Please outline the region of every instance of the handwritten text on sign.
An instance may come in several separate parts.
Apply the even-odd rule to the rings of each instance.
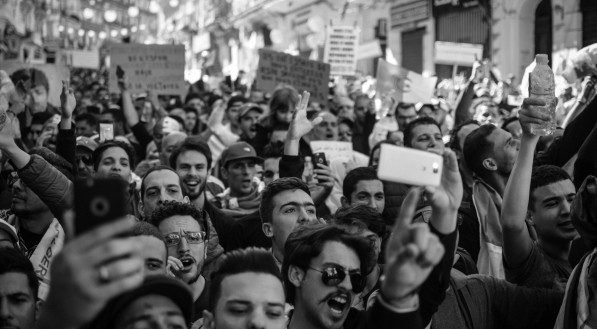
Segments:
[[[185,50],[183,45],[151,45],[129,44],[114,44],[111,48],[110,59],[110,67],[109,86],[110,92],[119,92],[116,72],[118,65],[124,71],[128,85],[127,88],[133,93],[143,93],[150,89],[158,94],[167,95],[182,95],[186,92],[184,77],[185,60],[184,55]]]
[[[343,159],[344,161],[352,159],[353,151],[353,146],[351,142],[327,141],[310,141],[310,146],[314,154],[315,153],[321,152],[325,153],[327,160],[336,159]]]
[[[259,61],[256,79],[257,88],[262,91],[271,92],[281,83],[292,85],[300,92],[305,91],[309,91],[313,100],[321,102],[327,101],[329,77],[330,71],[330,65],[322,62],[314,61],[299,57],[264,49],[259,49]]]
[[[324,52],[324,62],[331,64],[331,70],[330,74],[334,76],[347,76],[354,75],[355,73],[357,61],[356,54],[358,39],[357,31],[353,27],[347,26],[332,26],[328,28],[326,42]]]

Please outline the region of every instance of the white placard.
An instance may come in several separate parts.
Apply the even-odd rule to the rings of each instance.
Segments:
[[[332,159],[351,159],[353,154],[353,146],[351,142],[327,141],[311,141],[310,144],[313,153],[323,152],[326,156],[326,158],[329,162]]]
[[[327,30],[327,34],[324,52],[324,62],[329,63],[331,67],[329,72],[333,76],[351,76],[355,74],[356,68],[356,53],[358,42],[358,35],[356,29],[350,26],[330,26]]]
[[[459,65],[472,66],[475,60],[481,60],[483,53],[483,45],[462,43],[458,43],[435,41],[435,62],[439,64]]]

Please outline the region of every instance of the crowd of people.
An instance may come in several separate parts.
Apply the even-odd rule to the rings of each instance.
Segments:
[[[520,95],[512,80],[500,81],[484,74],[483,63],[475,63],[470,79],[446,93],[440,82],[433,99],[415,105],[365,91],[358,80],[331,87],[328,103],[316,103],[289,84],[258,94],[239,80],[212,91],[200,81],[190,85],[185,98],[129,92],[125,76],[119,81],[120,93],[109,93],[104,75],[93,71],[73,71],[71,81],[51,81],[37,69],[24,69],[9,75],[0,71],[0,154],[0,328],[204,328],[209,329],[280,328],[593,328],[597,324],[594,268],[597,243],[597,105],[591,83],[573,85],[558,97],[558,130],[551,136],[534,136],[531,127],[554,119],[542,109],[546,102],[529,96],[520,106],[510,104],[508,96]],[[116,178],[127,183],[126,216],[75,235],[77,224],[86,220],[72,210],[78,197],[73,191],[78,179]],[[443,167],[440,186],[414,186],[378,179],[381,144],[391,144],[442,155]],[[341,142],[353,144],[350,156],[314,163],[311,142]],[[48,101],[49,86],[62,86],[61,103],[53,107]],[[579,80],[596,72],[593,64],[576,69]]]

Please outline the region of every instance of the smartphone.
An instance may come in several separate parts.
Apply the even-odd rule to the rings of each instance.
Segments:
[[[108,140],[113,140],[114,138],[114,131],[113,124],[107,123],[100,123],[100,143],[105,141]]]
[[[429,152],[386,144],[382,144],[381,147],[379,164],[378,169],[378,177],[382,180],[419,186],[440,186],[443,166],[443,157],[439,155]]]
[[[322,164],[327,166],[327,164],[328,164],[326,160],[325,153],[321,152],[316,152],[318,153],[314,153],[312,159],[313,167],[314,171],[315,169],[319,169],[318,164]]]
[[[122,69],[120,65],[117,65],[116,72],[117,77],[119,80],[124,78],[125,73],[123,69]]]
[[[96,227],[123,217],[127,214],[128,187],[126,181],[118,178],[110,178],[94,179],[90,178],[88,179],[80,179],[75,182],[75,208],[75,214],[74,231],[77,236]]]

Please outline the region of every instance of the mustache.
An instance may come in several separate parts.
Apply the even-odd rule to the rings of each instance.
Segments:
[[[346,296],[348,300],[348,303],[351,304],[352,302],[352,295],[350,291],[343,288],[338,288],[338,290],[327,295],[326,296],[326,297],[321,300],[321,304],[322,303],[333,298],[337,296]]]

